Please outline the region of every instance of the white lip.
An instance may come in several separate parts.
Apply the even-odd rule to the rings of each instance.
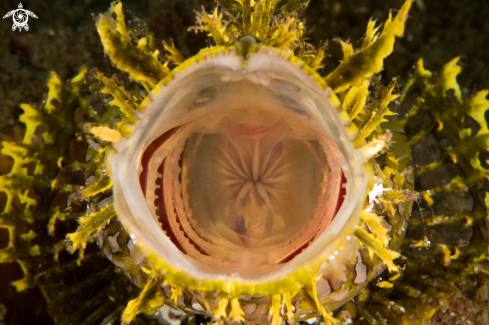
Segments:
[[[232,275],[241,282],[252,283],[277,280],[285,277],[306,264],[332,256],[341,244],[341,240],[356,227],[365,197],[367,179],[363,167],[363,158],[357,153],[342,122],[337,115],[337,109],[330,102],[331,89],[322,90],[300,67],[295,66],[286,58],[271,50],[264,50],[249,56],[245,68],[240,57],[234,54],[226,54],[211,58],[188,68],[180,74],[165,88],[160,90],[157,95],[150,95],[153,101],[130,137],[122,140],[116,146],[117,153],[110,158],[114,192],[114,205],[119,218],[139,245],[143,245],[158,255],[167,263],[197,279],[204,280],[226,279],[231,276],[194,260],[180,252],[162,231],[147,205],[139,183],[139,175],[141,171],[140,160],[145,149],[154,139],[165,131],[193,120],[209,112],[196,112],[190,116],[187,112],[175,108],[177,103],[185,103],[196,86],[205,81],[206,75],[219,73],[221,81],[244,78],[269,88],[271,79],[279,79],[293,87],[299,87],[303,106],[307,108],[307,114],[338,146],[337,158],[348,179],[346,201],[351,204],[343,204],[332,223],[317,240],[294,259],[273,272],[256,277],[248,278]]]

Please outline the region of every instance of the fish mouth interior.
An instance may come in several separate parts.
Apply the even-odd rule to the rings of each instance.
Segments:
[[[133,215],[145,209],[149,210],[150,216],[137,216],[132,225],[156,247],[163,259],[182,269],[191,265],[187,273],[203,272],[217,276],[228,275],[244,278],[255,278],[272,274],[294,262],[303,263],[301,259],[308,251],[311,259],[310,247],[321,241],[316,251],[321,254],[328,253],[327,244],[339,235],[355,208],[347,205],[358,206],[358,177],[354,175],[362,172],[361,165],[352,166],[351,153],[354,149],[331,104],[313,83],[314,89],[286,71],[273,69],[273,64],[268,64],[267,69],[247,70],[211,66],[182,77],[159,98],[155,98],[147,115],[137,131],[139,144],[135,158],[139,184],[146,207],[139,209],[130,206],[141,194],[135,193],[134,197],[122,194]],[[114,159],[113,168],[118,166]],[[120,186],[115,179],[114,186]]]
[[[190,225],[200,237],[207,241],[243,251],[251,250],[263,254],[266,248],[289,243],[301,235],[304,228],[317,228],[312,219],[320,201],[329,170],[326,157],[318,140],[296,138],[292,134],[290,125],[278,116],[267,116],[264,112],[252,110],[248,113],[254,117],[249,123],[239,123],[242,111],[233,118],[229,116],[224,117],[214,133],[193,133],[185,145],[182,160],[182,187],[184,208],[189,216]],[[269,257],[270,262],[279,262],[283,256]],[[267,125],[267,118],[278,120],[273,124]],[[233,257],[225,255],[226,260]]]
[[[342,203],[341,190],[341,170],[333,157],[328,152],[328,139],[322,139],[306,126],[290,121],[285,117],[246,104],[242,109],[223,113],[222,116],[190,122],[176,130],[166,144],[172,147],[167,157],[154,158],[161,162],[156,173],[150,170],[147,176],[156,185],[147,187],[155,195],[146,195],[147,203],[160,223],[162,228],[182,252],[208,264],[235,269],[239,266],[240,270],[269,267],[284,263],[292,258],[313,241],[329,224],[333,218],[337,205]]]

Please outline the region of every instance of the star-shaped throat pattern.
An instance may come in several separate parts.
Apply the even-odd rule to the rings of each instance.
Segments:
[[[285,154],[282,143],[278,143],[270,147],[266,154],[266,147],[260,147],[260,139],[248,140],[254,141],[253,148],[248,155],[244,155],[242,149],[231,140],[230,143],[231,152],[221,149],[225,158],[220,161],[221,166],[220,171],[224,177],[223,184],[231,187],[231,189],[236,196],[236,204],[239,206],[250,204],[254,206],[260,206],[264,204],[273,212],[274,210],[272,200],[277,199],[281,190],[281,184],[287,180],[290,176],[286,171],[292,164],[285,162]]]

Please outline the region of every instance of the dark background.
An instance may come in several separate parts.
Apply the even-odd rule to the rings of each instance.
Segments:
[[[111,74],[115,71],[105,56],[94,26],[94,17],[108,9],[110,1],[81,0],[77,1],[57,0],[53,1],[27,0],[22,2],[25,8],[33,12],[40,18],[29,18],[30,31],[12,32],[12,17],[0,21],[0,141],[12,139],[12,125],[16,124],[20,112],[19,103],[39,103],[46,97],[46,82],[50,71],[54,70],[64,79],[73,77],[83,63]],[[410,13],[404,39],[396,41],[394,54],[385,61],[384,84],[393,77],[399,77],[401,83],[408,78],[416,61],[422,57],[426,68],[435,72],[455,56],[462,56],[461,64],[464,69],[459,79],[464,93],[489,88],[489,0],[425,0],[424,7],[422,1],[417,1]],[[333,70],[341,58],[341,49],[332,39],[339,37],[360,47],[369,18],[374,16],[380,24],[386,20],[389,8],[399,9],[404,0],[312,0],[308,9],[300,13],[306,19],[307,35],[316,46],[322,40],[329,40],[328,52],[331,56],[325,60],[324,75]],[[182,0],[136,1],[124,1],[126,9],[141,20],[133,19],[130,24],[146,24],[157,40],[172,38],[185,57],[191,56],[207,45],[206,35],[187,32],[187,28],[195,24],[194,11],[203,5],[209,10],[214,7],[214,1]],[[34,288],[18,295],[9,283],[20,278],[20,268],[15,264],[0,265],[0,303],[7,307],[6,324],[52,324],[45,312],[45,303],[39,290]],[[18,1],[0,0],[0,16],[18,7]],[[6,234],[0,230],[0,249],[6,246]]]

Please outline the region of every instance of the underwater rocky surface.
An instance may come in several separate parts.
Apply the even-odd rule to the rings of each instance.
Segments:
[[[12,33],[10,22],[2,21],[0,47],[0,68],[2,72],[0,88],[0,136],[2,140],[15,140],[22,136],[22,126],[15,122],[19,113],[18,102],[33,103],[42,101],[46,93],[45,83],[50,70],[56,70],[63,80],[76,75],[82,64],[98,68],[108,74],[116,71],[105,56],[91,15],[106,11],[111,2],[67,1],[52,2],[32,1],[23,5],[40,16],[38,20],[32,21],[30,32]],[[395,52],[385,62],[385,70],[382,75],[386,81],[397,75],[402,83],[412,72],[412,67],[419,57],[424,58],[426,68],[435,72],[453,58],[461,55],[464,71],[459,78],[463,93],[471,93],[481,89],[489,88],[489,50],[485,45],[489,40],[489,24],[485,18],[489,16],[489,3],[482,1],[426,1],[424,10],[419,6],[413,8],[410,14],[404,38],[396,41]],[[399,8],[403,1],[364,1],[359,6],[359,1],[312,1],[308,9],[300,13],[307,18],[307,34],[314,45],[320,40],[340,38],[359,42],[365,33],[365,26],[371,16],[384,22],[389,8]],[[185,57],[191,56],[208,43],[205,35],[186,32],[187,27],[194,24],[194,12],[203,4],[209,9],[213,8],[214,2],[186,1],[144,1],[128,2],[124,6],[141,20],[132,21],[133,26],[155,33],[155,39],[172,39]],[[42,296],[36,288],[19,294],[7,283],[18,279],[18,270],[14,265],[0,264],[0,293],[0,301],[7,309],[6,324],[48,324],[49,318],[46,313]],[[452,302],[453,306],[445,314],[438,314],[433,317],[433,324],[449,324],[466,323],[483,324],[488,317],[482,307],[489,301],[487,282],[467,282],[459,285],[463,293],[461,298]],[[471,233],[461,231],[456,227],[435,229],[425,235],[430,239],[457,236],[453,241],[470,241]],[[332,56],[325,60],[325,70],[331,72],[341,58],[339,46],[331,41],[327,52]],[[1,1],[0,8],[5,11],[18,5],[11,1]],[[413,149],[414,155],[425,156],[425,148]],[[0,233],[0,248],[6,245],[5,234]],[[436,182],[439,177],[422,180],[419,184]],[[471,206],[470,202],[460,200],[460,205]],[[419,214],[414,207],[413,218],[420,218]],[[424,229],[412,229],[423,234]],[[131,84],[129,80],[125,80],[126,86]]]

